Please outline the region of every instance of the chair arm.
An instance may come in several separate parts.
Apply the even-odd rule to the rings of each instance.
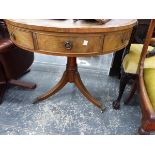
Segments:
[[[0,40],[0,53],[4,53],[7,49],[14,45],[12,41],[9,39],[4,39]]]

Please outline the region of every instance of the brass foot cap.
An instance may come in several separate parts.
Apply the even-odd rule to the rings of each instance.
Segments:
[[[103,113],[104,112],[106,108],[105,107],[101,107],[101,113]]]
[[[34,98],[34,102],[33,100],[32,104],[37,104],[39,101],[37,97],[35,100]]]

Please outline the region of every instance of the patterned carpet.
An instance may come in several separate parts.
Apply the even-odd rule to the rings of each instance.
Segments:
[[[68,84],[58,93],[46,100],[41,102],[37,105],[33,105],[32,102],[37,96],[42,94],[48,90],[52,87],[58,82],[62,75],[64,70],[64,66],[48,65],[39,65],[39,63],[34,63],[31,72],[24,76],[21,80],[29,81],[37,83],[37,88],[34,90],[24,90],[17,87],[11,87],[7,92],[3,103],[0,107],[0,134],[13,134],[26,135],[30,134],[37,135],[43,134],[44,135],[50,134],[77,135],[86,135],[93,134],[91,135],[112,134],[136,134],[138,127],[140,123],[140,111],[138,103],[138,98],[137,94],[133,99],[134,106],[127,106],[123,105],[123,99],[121,105],[121,110],[117,111],[112,109],[112,101],[116,98],[118,91],[119,80],[108,76],[104,72],[100,73],[96,70],[92,70],[84,68],[80,68],[79,70],[82,79],[87,88],[91,93],[95,97],[103,103],[106,107],[106,111],[103,113],[86,99],[73,84]],[[129,89],[127,87],[126,93]]]

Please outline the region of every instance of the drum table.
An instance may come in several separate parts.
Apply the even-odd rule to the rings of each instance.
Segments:
[[[127,46],[134,26],[136,25],[137,21],[132,19],[122,20],[115,19],[110,21],[103,25],[100,25],[96,22],[92,22],[84,20],[79,20],[75,22],[74,20],[52,20],[5,20],[9,31],[11,40],[19,47],[27,50],[32,52],[36,52],[44,54],[60,56],[67,56],[67,61],[66,70],[58,84],[53,88],[43,95],[40,96],[35,99],[34,103],[45,99],[54,94],[64,87],[68,82],[74,83],[84,96],[91,102],[98,107],[103,111],[105,109],[100,102],[90,95],[89,91],[85,87],[81,79],[79,74],[77,65],[76,60],[77,57],[88,57],[92,56],[101,55],[112,52],[117,51]]]

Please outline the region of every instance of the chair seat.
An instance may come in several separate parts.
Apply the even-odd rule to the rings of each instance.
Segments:
[[[145,69],[144,70],[144,77],[145,87],[149,98],[152,105],[155,111],[155,68],[147,68]]]
[[[136,74],[137,72],[137,70],[140,58],[141,53],[143,46],[143,44],[132,44],[130,48],[130,50],[128,54],[124,57],[123,62],[123,68],[126,74],[127,73]],[[155,68],[155,56],[151,56],[153,57],[147,58],[145,60],[144,68]],[[148,52],[152,51],[155,48],[151,46],[148,47]]]

